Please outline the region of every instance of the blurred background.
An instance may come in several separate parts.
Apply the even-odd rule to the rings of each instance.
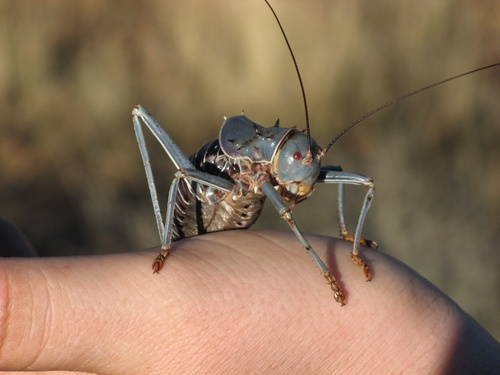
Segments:
[[[131,122],[131,110],[138,102],[146,106],[188,155],[217,135],[224,116],[238,115],[243,108],[248,117],[263,125],[272,125],[279,116],[282,126],[305,125],[299,86],[286,46],[270,11],[263,1],[196,0],[135,2],[131,1],[0,1],[0,212],[21,228],[42,256],[124,252],[158,245],[159,241],[142,164]],[[436,88],[391,107],[356,126],[334,146],[324,164],[341,164],[345,170],[372,176],[377,184],[376,196],[367,220],[365,236],[378,242],[381,250],[404,261],[441,288],[499,339],[500,331],[500,256],[498,248],[500,218],[500,68],[494,68]],[[391,99],[452,75],[500,61],[500,2],[493,0],[477,2],[457,1],[325,1],[273,0],[273,4],[293,46],[303,77],[308,97],[313,137],[324,146],[350,122]],[[319,185],[315,194],[294,210],[298,224],[305,232],[337,236],[336,187]],[[165,200],[174,169],[164,152],[149,138],[158,187]],[[269,206],[255,228],[289,230]],[[349,188],[348,212],[353,223],[357,218],[365,189]]]

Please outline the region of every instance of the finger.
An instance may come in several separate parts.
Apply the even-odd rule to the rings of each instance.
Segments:
[[[369,364],[374,371],[401,366],[401,359],[424,358],[426,364],[437,365],[448,355],[449,325],[422,324],[437,307],[448,309],[448,321],[455,322],[453,306],[427,283],[423,282],[404,267],[374,251],[361,253],[374,270],[374,280],[367,284],[360,269],[350,263],[350,247],[344,243],[323,238],[312,238],[311,243],[326,261],[347,293],[348,305],[342,308],[334,302],[329,289],[311,261],[292,235],[240,231],[202,236],[177,243],[159,275],[153,275],[149,266],[155,254],[148,252],[110,256],[3,262],[3,295],[9,299],[4,307],[0,369],[63,370],[126,374],[147,373],[223,372],[227,373],[265,371],[274,368],[287,368],[299,373],[315,367],[330,373],[345,368],[362,370]],[[434,345],[433,351],[426,350],[422,342]]]
[[[306,321],[318,321],[313,314],[323,311],[334,317],[338,308],[320,274],[293,237],[243,232],[201,237],[179,242],[159,275],[153,275],[149,266],[154,256],[151,252],[111,256],[43,259],[35,261],[4,261],[4,273],[8,280],[3,285],[10,286],[5,322],[6,330],[2,347],[2,369],[61,370],[75,370],[102,373],[128,373],[174,372],[187,363],[201,364],[192,358],[214,358],[223,353],[235,355],[241,335],[248,337],[249,342],[259,339],[261,323],[299,327]],[[266,348],[279,348],[283,345],[270,335]],[[289,353],[283,349],[279,355],[286,361]],[[313,326],[311,332],[323,329]],[[254,361],[250,355],[247,365]]]

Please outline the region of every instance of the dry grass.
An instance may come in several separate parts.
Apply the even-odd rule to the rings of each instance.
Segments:
[[[148,192],[131,123],[131,108],[139,102],[147,106],[188,154],[217,134],[223,115],[237,115],[242,109],[257,123],[272,124],[279,116],[283,125],[303,125],[300,91],[285,45],[270,12],[262,1],[208,1],[196,0],[137,3],[132,1],[4,1],[0,6],[0,212],[17,222],[43,255],[124,251],[158,244]],[[328,162],[376,178],[377,195],[367,221],[367,236],[378,240],[383,250],[405,261],[439,286],[500,338],[500,258],[497,252],[500,223],[500,108],[500,68],[470,76],[401,103],[358,125],[333,148]],[[500,60],[499,1],[466,2],[425,0],[408,2],[320,1],[312,2],[274,0],[274,5],[293,45],[306,84],[314,137],[323,146],[350,121],[388,100],[438,80]],[[320,186],[316,195],[297,209],[297,220],[306,232],[336,234],[335,190]],[[173,174],[170,161],[158,150],[154,150],[159,183],[165,191]],[[285,228],[271,208],[257,226]],[[351,209],[354,219],[361,201],[357,193]]]

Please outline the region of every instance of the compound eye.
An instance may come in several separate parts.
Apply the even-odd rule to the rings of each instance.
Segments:
[[[293,159],[298,161],[299,160],[303,159],[302,158],[302,154],[298,151],[297,151],[293,153]]]

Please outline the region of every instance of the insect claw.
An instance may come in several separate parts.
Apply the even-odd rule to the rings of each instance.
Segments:
[[[153,273],[159,273],[159,270],[162,268],[164,259],[159,256],[157,256],[154,261],[152,265]]]
[[[341,306],[344,306],[345,304],[345,298],[343,292],[340,290],[336,291],[334,291],[334,298],[336,302],[340,303]]]
[[[152,265],[153,273],[159,273],[163,265],[164,261],[168,255],[170,250],[170,248],[165,247],[162,247],[159,254],[157,256],[154,261]]]

